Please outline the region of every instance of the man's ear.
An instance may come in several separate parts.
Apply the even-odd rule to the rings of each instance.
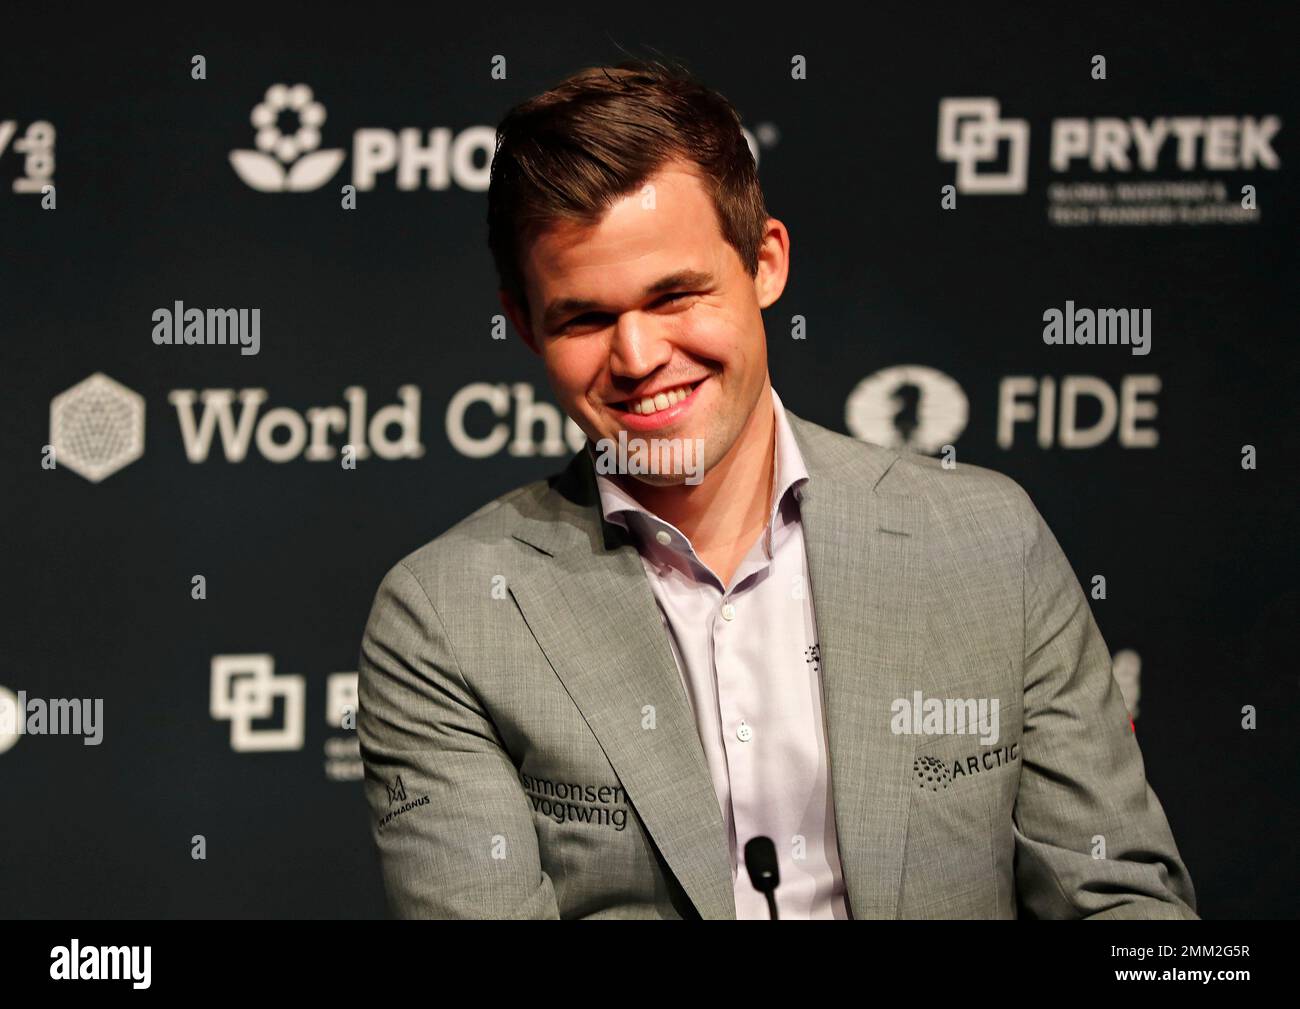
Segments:
[[[527,346],[535,353],[540,355],[540,350],[529,323],[528,313],[525,307],[521,305],[504,289],[499,289],[498,293],[501,304],[508,318]]]

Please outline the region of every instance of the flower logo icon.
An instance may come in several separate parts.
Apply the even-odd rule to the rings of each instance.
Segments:
[[[336,173],[345,156],[342,149],[316,150],[321,140],[319,128],[326,119],[326,112],[306,84],[274,84],[266,91],[263,101],[253,108],[250,119],[256,131],[255,143],[258,150],[236,150],[229,153],[231,165],[242,180],[252,188],[265,192],[292,191],[299,192],[317,189]],[[286,132],[285,124],[296,124],[296,129]]]

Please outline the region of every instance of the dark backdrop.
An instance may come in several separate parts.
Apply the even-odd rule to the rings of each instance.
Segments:
[[[1295,663],[1282,638],[1294,624],[1294,452],[1297,110],[1291,24],[1257,13],[1053,13],[1041,7],[819,11],[800,3],[772,21],[750,6],[727,13],[608,6],[561,14],[488,5],[278,17],[267,11],[188,24],[167,16],[88,24],[74,8],[11,24],[0,68],[0,164],[2,453],[0,687],[39,698],[103,698],[103,742],[34,734],[0,743],[0,913],[10,916],[379,916],[385,910],[352,731],[326,721],[354,687],[359,638],[377,582],[392,563],[498,493],[559,469],[569,448],[544,444],[545,420],[503,447],[483,440],[524,417],[524,402],[553,403],[543,371],[512,330],[494,341],[495,281],[485,239],[486,136],[507,108],[582,66],[657,52],[678,58],[736,104],[755,147],[769,208],[792,232],[792,271],[785,295],[766,312],[773,384],[791,410],[825,425],[879,439],[952,444],[957,462],[994,467],[1022,483],[1052,526],[1086,589],[1102,574],[1107,594],[1091,603],[1126,684],[1146,765],[1209,917],[1295,916]],[[266,390],[255,416],[283,444],[314,408],[348,408],[347,388],[365,390],[367,420],[410,385],[418,395],[419,457],[315,460],[252,438],[243,459],[215,432],[204,459],[187,457],[174,390]],[[1086,375],[1077,426],[1104,421],[1102,399],[1135,399],[1093,447],[1063,447],[1055,411],[1042,446],[1036,417],[999,432],[1008,380],[1023,379],[1025,404]],[[1052,166],[1054,122],[1079,118],[1086,132],[1177,117],[1193,122],[1182,164],[1175,136],[1144,166],[1137,147]],[[258,152],[250,114],[274,84],[305,85],[327,114],[312,150],[232,159],[231,151]],[[1076,307],[1151,309],[1151,348],[1044,345],[1044,311]],[[155,309],[259,308],[261,349],[153,344]],[[946,157],[937,144],[944,100],[994,99],[952,122]],[[407,167],[367,175],[368,153],[407,143]],[[313,154],[298,191],[258,191]],[[410,167],[445,137],[444,177]],[[940,202],[964,170],[1008,191],[962,185],[949,211]],[[465,443],[449,436],[449,409],[466,388]],[[1196,182],[1194,189],[1120,188],[1162,182]],[[1257,210],[1241,211],[1242,186],[1254,186]],[[55,209],[41,208],[44,183],[54,183]],[[191,76],[194,55],[206,57],[206,80]]]

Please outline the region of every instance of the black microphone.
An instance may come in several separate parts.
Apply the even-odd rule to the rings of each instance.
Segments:
[[[744,851],[745,864],[753,887],[765,895],[770,913],[770,920],[779,920],[774,894],[779,882],[779,873],[778,862],[774,843],[769,837],[760,835],[752,838],[746,843]]]

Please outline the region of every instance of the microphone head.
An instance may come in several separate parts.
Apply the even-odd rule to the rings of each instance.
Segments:
[[[779,883],[779,875],[778,862],[774,844],[769,837],[760,835],[752,838],[746,843],[744,850],[745,864],[752,884],[756,890],[765,893],[773,892]]]

